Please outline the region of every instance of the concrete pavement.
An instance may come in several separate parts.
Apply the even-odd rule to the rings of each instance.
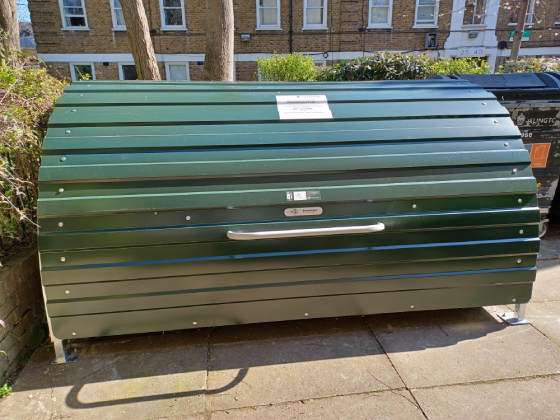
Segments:
[[[93,419],[113,420],[192,419],[198,420],[247,419],[462,419],[560,419],[560,247],[555,237],[549,248],[544,240],[534,293],[527,314],[533,325],[510,327],[495,316],[503,307],[422,312],[261,324],[75,341],[70,344],[71,350],[80,354],[80,360],[75,364],[52,366],[53,351],[49,344],[37,350],[13,386],[14,392],[0,401],[0,419],[20,420]]]

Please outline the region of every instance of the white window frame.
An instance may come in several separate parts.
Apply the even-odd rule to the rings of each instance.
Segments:
[[[73,63],[69,63],[70,67],[71,78],[73,82],[79,81],[74,66],[79,65],[87,65],[91,66],[92,72],[91,74],[92,78],[91,80],[96,80],[95,71],[95,66],[93,62],[71,62]]]
[[[182,18],[182,25],[165,25],[165,15],[164,11],[163,0],[159,0],[160,9],[161,31],[187,31],[185,13],[185,7],[184,0],[180,0],[181,4]]]
[[[261,25],[260,22],[260,9],[259,0],[256,0],[256,24],[257,22],[256,30],[281,30],[281,20],[280,15],[281,17],[280,11],[281,13],[280,4],[280,0],[276,0],[277,2],[277,23],[274,25]]]
[[[170,74],[169,66],[172,65],[183,65],[186,67],[186,71],[187,79],[184,81],[190,81],[190,75],[189,62],[165,62],[166,81],[167,80],[172,80],[169,78]]]
[[[487,10],[488,2],[492,0],[473,0],[474,2],[473,10],[473,14],[471,23],[464,23],[463,22],[462,27],[480,27],[487,26],[486,21],[488,16],[487,14]],[[477,14],[476,11],[479,2],[483,2],[483,14]],[[481,22],[479,23],[473,23],[473,22],[477,16],[481,16]],[[466,1],[465,3],[465,9],[466,7]]]
[[[304,0],[303,21],[303,28],[304,30],[309,29],[317,29],[324,30],[328,29],[327,24],[327,10],[328,0],[322,0],[323,4],[323,24],[307,24],[307,18],[308,0]]]
[[[84,15],[83,15],[85,22],[85,26],[70,26],[66,25],[66,21],[64,11],[64,7],[63,0],[58,0],[59,4],[59,8],[61,16],[62,28],[64,30],[90,30],[88,23],[87,16],[87,12],[85,4],[85,0],[81,0],[82,4],[82,8],[84,9]]]
[[[530,0],[529,6],[526,17],[526,21],[525,25],[527,26],[527,25],[531,26],[535,24],[534,19],[534,14],[535,10],[536,0]],[[509,21],[508,26],[517,26],[517,22],[510,22]],[[555,25],[556,24],[560,23],[560,22],[555,22]]]
[[[435,0],[434,17],[434,22],[432,23],[428,23],[418,22],[418,12],[419,4],[420,0],[416,0],[416,4],[414,24],[413,28],[437,28],[438,26],[439,4],[439,0]]]
[[[368,20],[368,24],[367,28],[369,29],[382,28],[392,28],[392,18],[393,0],[390,0],[389,2],[388,9],[389,7],[388,16],[388,22],[386,23],[371,23],[371,13],[372,7],[374,7],[372,3],[373,0],[369,0]]]
[[[119,80],[125,80],[124,77],[124,75],[122,67],[124,65],[135,65],[135,63],[133,62],[119,62],[118,64],[119,76]]]
[[[113,31],[126,31],[126,25],[118,25],[117,23],[117,19],[115,11],[114,0],[109,0],[110,2],[111,11],[113,26]],[[121,5],[121,11],[122,9],[122,3]]]

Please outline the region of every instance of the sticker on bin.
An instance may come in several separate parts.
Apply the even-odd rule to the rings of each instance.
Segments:
[[[333,117],[327,99],[326,95],[276,95],[278,110],[280,119],[332,119]]]
[[[313,190],[315,191],[290,191],[286,192],[286,197],[288,201],[298,201],[317,200],[321,200],[321,195],[320,191]]]

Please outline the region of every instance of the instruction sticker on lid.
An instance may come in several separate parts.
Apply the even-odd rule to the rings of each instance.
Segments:
[[[278,111],[281,119],[333,119],[332,113],[329,107],[326,95],[276,95]]]

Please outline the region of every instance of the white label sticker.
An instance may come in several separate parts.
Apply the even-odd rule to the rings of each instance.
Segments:
[[[306,191],[294,191],[294,201],[296,201],[307,200],[307,196]]]
[[[276,95],[278,111],[281,119],[332,119],[333,117],[327,101],[326,95],[284,95],[280,96]]]

